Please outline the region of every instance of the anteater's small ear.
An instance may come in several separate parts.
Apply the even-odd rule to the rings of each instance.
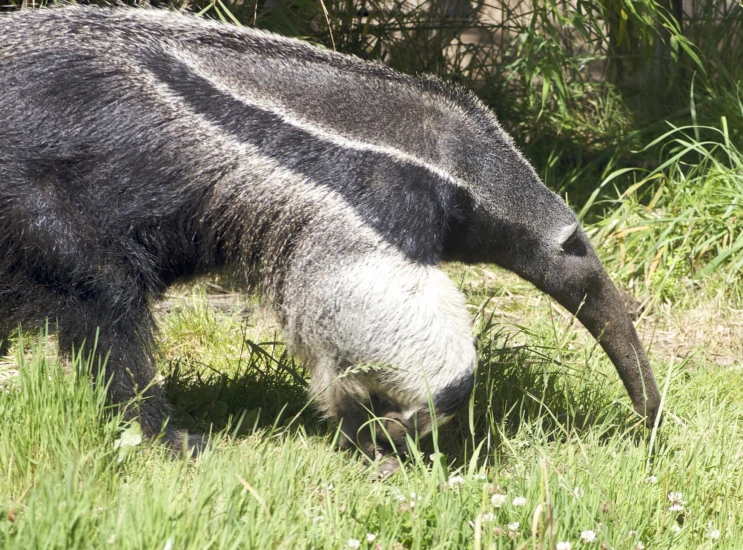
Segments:
[[[563,227],[558,231],[558,236],[557,241],[559,246],[564,250],[568,246],[574,241],[578,234],[579,222],[574,223]]]

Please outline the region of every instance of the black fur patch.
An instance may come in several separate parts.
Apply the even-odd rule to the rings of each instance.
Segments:
[[[434,398],[434,402],[436,414],[440,416],[449,416],[453,414],[460,408],[467,403],[474,387],[474,373],[470,373],[451,383],[441,390],[437,392]]]

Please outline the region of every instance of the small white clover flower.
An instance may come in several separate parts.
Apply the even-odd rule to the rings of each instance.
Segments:
[[[645,478],[644,481],[647,484],[657,484],[658,480],[658,478],[654,475],[652,475]]]
[[[473,479],[476,481],[487,481],[487,476],[484,474],[476,474]]]
[[[710,539],[716,540],[720,539],[721,534],[720,530],[714,529],[716,530],[713,530],[709,531],[708,535]]]
[[[373,533],[367,533],[366,536],[366,541],[370,543],[374,542],[375,541],[377,536]]]
[[[577,498],[582,498],[584,495],[584,490],[577,486],[573,488],[573,495]]]
[[[520,523],[518,522],[511,522],[513,523],[509,523],[508,526],[509,531],[514,531],[514,532],[518,530],[520,526]]]
[[[518,507],[522,507],[526,505],[526,498],[521,496],[519,496],[514,498],[512,502],[513,506]]]
[[[596,541],[597,540],[596,533],[592,530],[584,530],[586,531],[581,531],[581,533],[580,537],[582,541],[588,543],[592,543]]]
[[[465,481],[464,477],[457,475],[458,476],[454,476],[450,477],[446,484],[447,488],[452,488],[456,487],[465,483]]]
[[[496,515],[491,512],[488,512],[481,514],[481,521],[484,522],[494,522],[496,519]]]
[[[558,542],[556,546],[556,550],[571,550],[572,546],[570,542],[566,542],[564,541],[562,542]]]
[[[668,498],[671,502],[671,506],[669,507],[669,511],[682,511],[686,503],[683,499],[683,496],[681,492],[668,492]]]
[[[491,505],[496,508],[501,508],[505,503],[507,499],[507,495],[498,493],[495,493],[491,498]]]
[[[671,532],[676,533],[676,534],[681,532],[682,528],[679,524],[675,523],[670,527]]]
[[[349,539],[347,543],[347,547],[353,549],[359,549],[361,545],[361,544],[360,540],[351,538],[352,539]]]
[[[638,541],[634,546],[634,550],[645,550],[645,545],[640,541]]]
[[[417,502],[424,498],[420,495],[416,494],[415,492],[411,492],[409,501],[404,495],[400,495],[396,496],[396,499],[401,502],[401,507],[407,506],[410,510],[416,507]]]

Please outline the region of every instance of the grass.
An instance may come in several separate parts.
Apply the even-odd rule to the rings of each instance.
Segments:
[[[607,205],[611,210],[595,228],[594,239],[608,252],[609,260],[617,267],[618,275],[624,280],[636,280],[647,288],[653,287],[663,295],[673,291],[673,281],[681,277],[702,279],[715,272],[722,272],[724,282],[731,283],[738,279],[743,271],[743,156],[730,141],[726,119],[722,117],[720,128],[695,126],[684,128],[673,128],[653,142],[648,148],[660,144],[662,163],[652,171],[625,169],[612,173],[594,193],[594,197],[615,176],[631,173],[635,174],[635,183]],[[710,135],[710,139],[699,138],[702,133]],[[590,201],[583,210],[590,208]]]
[[[704,340],[678,356],[676,348],[655,345],[653,335],[675,326],[672,311],[659,307],[639,325],[666,396],[666,417],[653,454],[647,432],[635,422],[628,399],[609,361],[568,315],[517,278],[488,266],[448,266],[469,299],[479,335],[480,359],[477,387],[470,406],[431,440],[423,441],[408,465],[388,479],[374,481],[372,469],[359,458],[333,450],[334,430],[304,409],[303,372],[276,342],[276,326],[251,303],[205,292],[209,288],[183,289],[160,310],[163,371],[169,391],[181,414],[200,427],[214,426],[214,447],[195,460],[174,459],[159,445],[134,439],[124,446],[115,443],[133,431],[107,410],[101,387],[89,384],[89,365],[80,357],[61,363],[48,337],[25,338],[14,343],[10,360],[4,361],[0,417],[0,539],[6,548],[346,548],[354,538],[364,548],[556,548],[557,542],[571,542],[574,548],[705,548],[740,548],[743,541],[743,437],[743,357],[730,365],[716,364]],[[722,311],[733,304],[714,299],[715,280],[711,279],[697,298],[690,297],[678,315],[704,307]],[[682,492],[683,510],[671,511],[670,492]],[[581,532],[591,530],[598,538],[596,543],[580,543]],[[495,494],[507,495],[501,508],[492,505]],[[249,426],[235,427],[235,420],[250,416]],[[740,331],[737,340],[731,353],[740,353]],[[515,497],[524,497],[525,506],[514,506]]]

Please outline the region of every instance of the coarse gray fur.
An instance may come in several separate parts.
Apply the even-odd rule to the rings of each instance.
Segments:
[[[107,353],[112,401],[125,402],[153,378],[153,320],[148,304],[176,280],[228,268],[275,307],[290,346],[312,367],[311,388],[323,412],[340,423],[346,436],[373,455],[370,433],[360,429],[370,408],[385,418],[394,443],[403,447],[405,432],[430,430],[429,395],[434,401],[437,422],[445,421],[470,396],[477,359],[463,297],[438,267],[441,261],[493,262],[512,270],[557,299],[598,338],[616,366],[637,411],[652,421],[658,411],[659,394],[644,352],[619,297],[571,209],[545,187],[488,110],[471,94],[433,78],[405,76],[379,64],[316,48],[300,41],[159,10],[70,7],[28,11],[0,18],[0,260],[0,335],[56,318],[63,351],[93,340],[97,329],[99,351]],[[159,388],[152,386],[138,410],[147,434],[157,434],[170,409]]]

